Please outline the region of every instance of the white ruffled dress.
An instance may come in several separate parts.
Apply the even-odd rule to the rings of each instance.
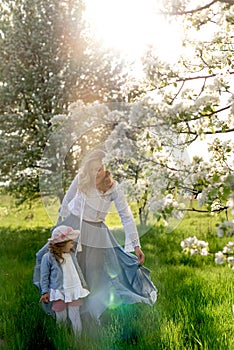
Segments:
[[[66,303],[86,297],[90,292],[88,290],[83,288],[77,271],[74,264],[70,253],[64,253],[63,255],[64,261],[61,265],[63,272],[63,287],[61,290],[55,289],[50,289],[50,299],[51,301],[62,300]]]

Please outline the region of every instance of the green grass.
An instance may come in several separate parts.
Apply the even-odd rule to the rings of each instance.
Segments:
[[[151,277],[159,291],[158,299],[154,307],[142,304],[134,305],[126,305],[108,310],[103,314],[101,326],[97,326],[91,322],[84,321],[84,333],[78,342],[69,328],[59,328],[53,318],[44,314],[39,303],[39,294],[36,288],[32,284],[32,277],[35,260],[35,253],[45,242],[50,234],[49,229],[53,224],[40,202],[35,202],[31,208],[25,206],[20,210],[15,208],[9,201],[8,197],[4,196],[0,198],[0,208],[8,208],[1,211],[0,232],[1,241],[0,254],[0,349],[13,350],[40,349],[71,350],[76,349],[99,350],[118,350],[122,349],[157,350],[234,350],[234,319],[232,313],[232,304],[234,304],[234,272],[226,266],[215,266],[212,256],[206,257],[197,256],[189,257],[181,254],[180,241],[187,237],[196,235],[198,239],[203,239],[209,241],[211,250],[216,251],[222,248],[230,238],[225,237],[221,239],[216,237],[216,225],[219,217],[193,213],[187,214],[174,231],[167,233],[159,227],[150,226],[147,233],[142,236],[141,241],[146,257],[145,265],[151,269]],[[117,235],[120,234],[119,223],[114,212],[108,218],[108,223]]]
[[[7,195],[0,195],[0,227],[7,227],[15,228],[19,227],[22,228],[45,227],[53,226],[53,218],[56,218],[56,213],[58,206],[56,207],[57,202],[55,202],[54,206],[48,204],[49,211],[47,212],[46,208],[43,204],[41,199],[39,199],[30,204],[26,203],[20,206],[16,206],[14,200]]]

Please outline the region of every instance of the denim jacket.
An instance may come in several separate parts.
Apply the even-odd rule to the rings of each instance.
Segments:
[[[41,294],[43,294],[48,293],[50,288],[55,289],[62,289],[63,285],[63,273],[61,265],[55,259],[50,252],[47,252],[47,253],[43,255],[41,263],[40,272],[40,284]],[[87,288],[87,285],[82,272],[78,264],[76,257],[74,253],[70,253],[74,264],[78,273],[82,286]]]

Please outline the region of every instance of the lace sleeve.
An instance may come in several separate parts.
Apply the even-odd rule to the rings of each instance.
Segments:
[[[72,182],[70,186],[63,199],[60,209],[60,216],[65,217],[67,217],[70,213],[68,206],[68,205],[75,196],[77,192],[78,186],[78,175],[77,175]]]
[[[129,252],[134,251],[135,246],[140,246],[139,236],[138,233],[136,225],[130,208],[125,198],[123,191],[118,188],[118,186],[117,185],[116,190],[113,194],[113,199],[117,210],[121,219],[122,224],[124,228],[125,234],[125,246],[124,248],[126,252]]]

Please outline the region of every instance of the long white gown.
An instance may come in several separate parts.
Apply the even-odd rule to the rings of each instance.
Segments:
[[[78,192],[78,177],[76,177],[65,196],[61,206],[60,213],[65,219],[57,225],[68,225],[76,229],[81,229],[80,242],[77,243],[80,247],[77,252],[77,258],[90,292],[89,296],[84,299],[81,312],[88,312],[97,322],[105,310],[112,305],[131,304],[141,302],[153,305],[157,298],[157,290],[150,278],[150,271],[145,267],[139,264],[136,256],[131,253],[136,245],[140,245],[137,229],[130,209],[122,192],[116,182],[104,195],[95,189],[92,189],[88,196]],[[114,202],[120,216],[125,232],[125,246],[123,249],[116,240],[104,222],[112,201]],[[41,259],[47,247],[46,244],[37,254],[37,265],[36,272],[39,268]],[[37,279],[37,272],[34,275],[34,284],[38,286]]]

